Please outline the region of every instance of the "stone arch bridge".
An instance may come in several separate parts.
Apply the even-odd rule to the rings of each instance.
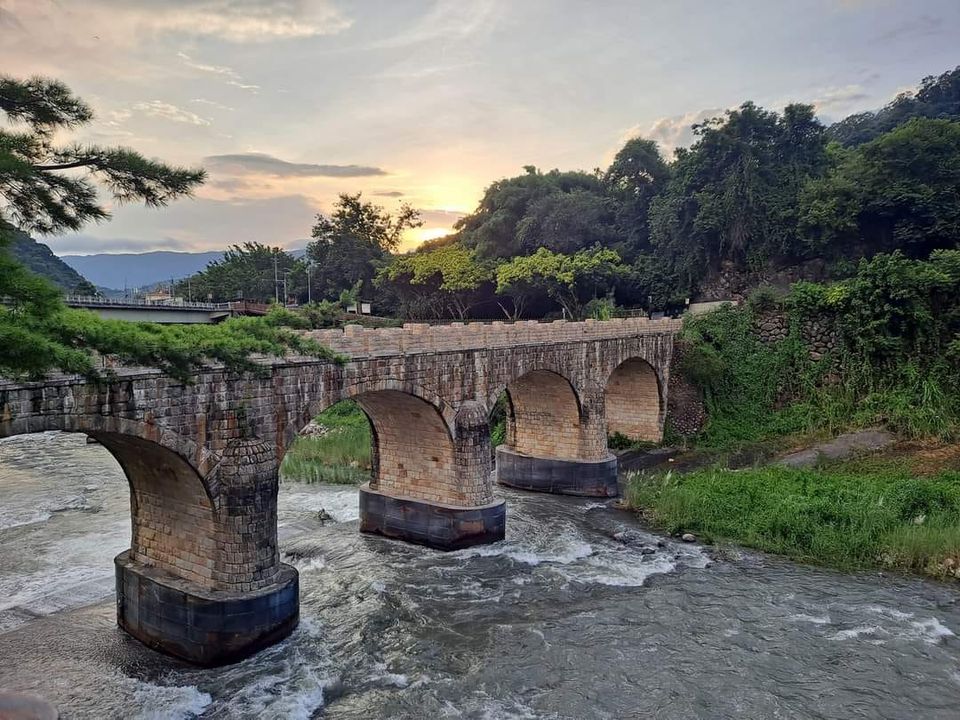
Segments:
[[[298,578],[295,568],[280,562],[277,540],[278,468],[286,449],[311,418],[342,399],[355,398],[369,418],[374,436],[374,474],[361,491],[361,530],[446,549],[501,540],[505,531],[505,503],[495,496],[488,417],[495,402],[505,392],[508,419],[506,443],[497,450],[495,477],[500,483],[531,490],[602,496],[616,495],[616,458],[607,450],[607,432],[659,441],[664,423],[669,367],[678,321],[632,318],[606,321],[423,325],[373,330],[357,326],[311,333],[317,340],[348,358],[344,364],[294,356],[269,363],[264,374],[237,374],[214,368],[199,371],[188,385],[150,369],[120,368],[110,380],[97,383],[67,375],[29,383],[0,382],[0,437],[51,430],[86,433],[113,453],[131,486],[132,547],[116,558],[118,624],[148,645],[199,664],[216,665],[242,658],[290,633],[298,620]]]

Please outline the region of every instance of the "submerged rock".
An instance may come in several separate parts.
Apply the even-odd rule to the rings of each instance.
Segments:
[[[692,543],[696,541],[696,536],[691,533],[684,533],[681,537],[682,542]]]

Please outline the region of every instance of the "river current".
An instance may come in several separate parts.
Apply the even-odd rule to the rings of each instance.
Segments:
[[[960,586],[876,573],[839,574],[748,552],[712,557],[709,549],[653,535],[609,502],[507,492],[508,528],[505,542],[445,554],[358,534],[356,490],[283,480],[280,492],[280,536],[284,559],[300,568],[302,623],[289,639],[237,665],[202,671],[149,651],[115,627],[112,558],[130,544],[129,495],[121,469],[108,453],[81,436],[47,433],[0,440],[0,687],[38,693],[58,705],[65,719],[402,718],[837,718],[960,718]],[[322,507],[334,518],[322,525],[315,517]]]

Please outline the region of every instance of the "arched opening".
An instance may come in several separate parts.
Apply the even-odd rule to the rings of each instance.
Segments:
[[[613,371],[607,383],[605,397],[605,406],[608,436],[621,436],[630,441],[660,442],[662,435],[660,383],[656,372],[648,362],[639,358],[631,358],[620,365]]]
[[[400,391],[384,390],[362,394],[355,399],[370,419],[373,429],[373,476],[370,488],[380,492],[434,502],[462,505],[467,499],[457,480],[454,445],[446,423],[437,409],[425,400]]]
[[[217,587],[213,565],[208,562],[210,543],[215,541],[217,530],[215,510],[205,487],[194,469],[180,456],[156,443],[131,436],[111,433],[90,434],[115,457],[123,470],[131,489],[131,516],[132,520],[131,559],[144,565],[159,568],[173,575],[207,588]]]
[[[387,389],[366,391],[328,407],[317,415],[292,443],[280,467],[283,479],[330,483],[357,484],[369,481],[371,489],[390,494],[430,501],[456,504],[464,499],[464,492],[457,482],[454,444],[446,422],[433,404],[408,392]]]
[[[293,481],[347,485],[357,485],[371,480],[373,467],[373,433],[369,419],[358,403],[352,400],[344,400],[328,407],[311,420],[299,433],[284,455],[280,470],[281,478],[285,481]]]
[[[511,383],[506,390],[506,435],[504,444],[516,453],[539,457],[562,458],[578,458],[579,452],[580,409],[576,393],[568,380],[559,374],[544,370],[535,370],[524,375]]]

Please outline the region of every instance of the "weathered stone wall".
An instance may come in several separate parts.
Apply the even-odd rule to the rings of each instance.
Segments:
[[[667,419],[672,430],[681,436],[690,437],[696,435],[705,427],[708,417],[705,400],[699,387],[683,374],[683,361],[689,346],[679,341],[675,346],[669,379],[669,391],[667,395]]]
[[[800,326],[800,336],[809,351],[811,358],[817,360],[840,349],[840,339],[838,331],[827,317],[805,319]],[[759,314],[754,321],[754,332],[761,341],[767,344],[773,344],[783,341],[788,337],[790,330],[790,319],[785,312],[779,309],[775,309]]]
[[[376,438],[374,491],[452,506],[479,507],[491,502],[489,429],[485,418],[497,397],[508,389],[520,408],[515,415],[514,440],[532,453],[602,462],[607,457],[605,396],[609,377],[627,361],[639,357],[654,373],[632,406],[652,433],[650,387],[667,387],[673,338],[680,321],[635,319],[606,321],[420,326],[375,330],[352,327],[315,333],[318,340],[351,357],[344,365],[296,357],[268,363],[265,374],[236,375],[214,367],[201,372],[187,385],[148,369],[116,368],[116,379],[98,384],[67,375],[33,383],[0,382],[0,437],[49,430],[84,432],[96,437],[117,457],[131,481],[134,528],[131,558],[207,589],[249,591],[273,583],[279,568],[276,544],[276,470],[287,446],[312,417],[341,399],[356,398],[372,420]],[[626,422],[632,404],[628,393],[616,401],[617,422]]]

